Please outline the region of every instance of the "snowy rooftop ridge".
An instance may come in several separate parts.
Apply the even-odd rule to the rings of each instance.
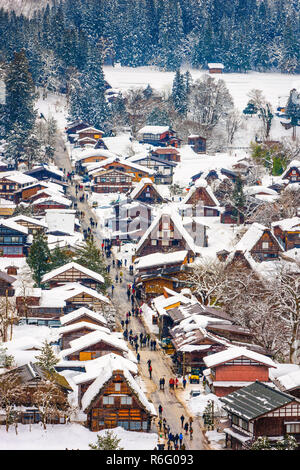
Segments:
[[[104,279],[102,275],[91,270],[75,262],[70,262],[51,271],[45,274],[42,279],[42,282],[46,282],[54,277],[67,271],[73,268],[94,279],[102,283],[104,283]]]
[[[237,347],[233,346],[223,351],[204,357],[203,359],[207,367],[210,368],[222,363],[233,360],[242,356],[256,361],[264,364],[270,367],[277,367],[273,360],[266,356],[247,349],[248,348],[242,347]]]
[[[85,348],[93,345],[101,341],[102,341],[124,352],[129,352],[127,345],[124,340],[120,339],[116,334],[112,333],[108,334],[102,331],[95,331],[84,335],[71,341],[70,342],[70,348],[60,351],[60,357],[63,358],[73,353],[81,350]]]
[[[159,135],[165,132],[169,131],[170,127],[168,126],[163,126],[147,125],[149,126],[145,126],[138,131],[138,134],[150,134]]]
[[[103,315],[98,312],[95,312],[85,307],[81,307],[81,308],[75,310],[71,312],[64,315],[64,316],[60,317],[60,321],[62,325],[65,325],[69,323],[69,322],[80,318],[81,316],[86,315],[99,321],[102,323],[107,324],[107,321]]]

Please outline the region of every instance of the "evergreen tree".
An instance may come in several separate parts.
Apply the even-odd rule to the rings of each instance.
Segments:
[[[49,270],[48,264],[51,258],[50,256],[50,252],[45,235],[42,233],[38,233],[34,235],[33,242],[30,248],[29,254],[26,260],[29,266],[33,272],[33,278],[39,288],[42,284],[42,278],[45,273]]]
[[[180,70],[177,70],[173,81],[172,92],[171,98],[175,109],[179,114],[184,115],[186,114],[187,110],[187,87],[185,81],[184,75],[182,74],[181,74]]]
[[[147,125],[162,126],[171,126],[170,118],[167,111],[161,107],[157,106],[152,109],[152,110],[148,116],[146,122]]]
[[[23,48],[20,52],[15,52],[13,60],[8,64],[7,71],[5,78],[6,92],[6,130],[7,134],[14,129],[18,129],[28,133],[31,131],[34,125],[36,117],[36,112],[34,108],[35,99],[36,99],[35,87],[29,70],[29,66],[25,51]]]
[[[286,107],[286,112],[285,110],[286,115],[290,118],[291,122],[291,124],[293,127],[293,137],[295,140],[296,136],[296,126],[298,126],[300,122],[300,93],[299,95],[297,91],[294,87],[290,92],[289,98]]]
[[[100,289],[105,292],[108,287],[110,286],[111,282],[110,278],[107,272],[105,263],[103,255],[100,249],[97,248],[94,242],[91,238],[88,238],[82,246],[82,247],[77,249],[75,256],[77,263],[88,268],[89,269],[102,275],[104,279],[104,286]]]
[[[110,115],[108,104],[105,95],[106,86],[103,72],[102,63],[103,59],[98,52],[98,59],[95,59],[91,52],[90,53],[85,69],[76,81],[72,93],[71,91],[70,109],[69,111],[72,118],[76,119],[78,118],[91,123],[96,127],[105,131],[108,132]]]
[[[92,451],[93,450],[123,450],[123,448],[119,446],[121,439],[118,439],[116,435],[111,431],[106,431],[105,435],[103,437],[99,435],[97,435],[97,442],[94,444],[88,444]]]
[[[241,217],[245,206],[245,196],[243,190],[243,185],[242,181],[240,177],[237,177],[235,184],[235,185],[232,196],[233,209],[232,213],[234,218],[237,220],[237,224],[240,225],[241,221]]]
[[[52,372],[55,370],[55,365],[59,362],[59,358],[55,355],[53,350],[47,340],[45,340],[42,348],[39,355],[37,357],[36,355],[37,363],[37,364],[45,370],[45,371]]]
[[[69,255],[63,250],[58,246],[54,248],[54,249],[51,253],[49,262],[47,265],[47,272],[48,272],[59,267],[64,265],[68,263],[72,260],[72,257]]]

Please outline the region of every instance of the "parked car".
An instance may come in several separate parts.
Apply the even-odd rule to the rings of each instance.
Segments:
[[[190,393],[190,397],[192,398],[200,395],[201,393],[201,391],[199,390],[191,390]]]

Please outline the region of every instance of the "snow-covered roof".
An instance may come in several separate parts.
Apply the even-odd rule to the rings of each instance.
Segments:
[[[213,192],[211,188],[207,182],[204,178],[199,178],[191,188],[188,193],[182,201],[182,204],[188,204],[188,201],[198,188],[204,188],[207,192],[209,196],[213,201],[215,205],[215,206],[219,206],[220,204]]]
[[[86,159],[92,157],[99,157],[112,158],[116,156],[116,155],[108,150],[104,149],[89,149],[82,151],[77,157],[77,161],[85,160]]]
[[[8,227],[9,228],[23,233],[27,235],[28,233],[28,228],[21,225],[16,223],[14,220],[10,219],[0,219],[0,226]]]
[[[102,275],[91,270],[75,262],[70,262],[51,271],[45,274],[42,279],[42,282],[46,282],[54,277],[59,275],[71,269],[74,269],[98,281],[99,282],[104,283],[104,279]]]
[[[61,286],[48,290],[42,290],[41,293],[40,303],[39,307],[64,307],[68,299],[81,294],[84,293],[98,299],[102,302],[110,304],[109,299],[95,290],[87,287],[79,283],[68,283]]]
[[[186,242],[189,249],[194,252],[196,251],[196,247],[192,238],[183,225],[182,220],[178,213],[175,209],[170,206],[166,206],[158,211],[158,214],[144,234],[141,238],[136,247],[136,253],[140,249],[151,233],[157,234],[159,223],[162,218],[166,217],[166,219],[169,218],[170,222],[172,222],[174,226],[174,238],[181,236]]]
[[[76,385],[95,379],[103,373],[103,371],[108,369],[115,370],[122,370],[126,369],[135,375],[138,373],[138,369],[137,364],[119,355],[113,353],[109,353],[102,356],[91,361],[87,361],[85,366],[86,372],[76,375],[73,379]]]
[[[293,218],[288,218],[277,221],[272,223],[272,227],[276,227],[277,226],[283,231],[289,231],[295,229],[299,230],[300,228],[300,218],[298,217],[291,217]]]
[[[208,64],[208,68],[219,68],[223,69],[224,68],[224,64],[220,63],[208,63],[207,66]]]
[[[70,348],[60,351],[60,357],[64,358],[75,352],[79,351],[85,348],[90,347],[95,344],[101,341],[110,345],[111,346],[124,352],[128,352],[128,347],[124,340],[120,339],[118,334],[114,333],[108,334],[102,331],[95,331],[84,335],[71,341],[70,342]]]
[[[90,165],[88,164],[85,165],[87,168],[89,174],[92,175],[96,173],[103,167],[112,163],[116,161],[122,165],[122,164],[130,167],[136,170],[142,171],[152,175],[156,173],[155,170],[152,169],[132,162],[127,159],[123,159],[119,157],[115,156],[99,162],[98,163],[94,163]]]
[[[39,219],[31,217],[29,217],[25,215],[18,215],[9,219],[10,220],[17,223],[20,221],[28,222],[28,223],[40,226],[46,228],[47,228],[47,224],[42,221]]]
[[[59,193],[53,193],[47,197],[41,198],[38,199],[30,203],[33,205],[44,204],[48,202],[54,202],[60,204],[62,204],[68,207],[72,205],[72,201],[71,200],[61,196]]]
[[[168,126],[163,126],[147,125],[149,126],[145,126],[138,131],[139,134],[155,134],[155,135],[159,134],[159,135],[164,133],[165,132],[169,131],[170,127]]]
[[[266,356],[247,349],[248,348],[242,347],[231,347],[223,351],[210,355],[203,358],[205,365],[210,368],[222,363],[230,361],[240,357],[245,357],[264,364],[270,367],[277,367],[273,360]]]
[[[141,269],[150,267],[155,266],[166,265],[176,263],[183,262],[187,255],[189,251],[183,250],[184,251],[179,251],[168,253],[155,253],[148,255],[135,259],[134,264],[137,269]]]
[[[91,322],[84,321],[80,321],[80,322],[73,323],[69,325],[58,327],[55,331],[59,336],[82,328],[87,328],[91,330],[97,331],[101,331],[109,334],[110,330],[107,328],[96,324]]]
[[[11,181],[15,182],[21,185],[31,184],[32,183],[37,182],[37,179],[24,173],[17,171],[13,171],[11,172],[1,172],[0,174],[0,178],[4,178],[4,177]]]
[[[278,196],[278,193],[274,190],[270,188],[259,185],[255,185],[253,186],[249,186],[244,188],[244,193],[248,195],[254,195],[262,193],[269,195],[276,196]]]
[[[296,388],[300,388],[300,366],[298,366],[298,370],[293,371],[289,372],[288,373],[277,378],[277,381],[283,386],[286,391],[292,390]]]
[[[91,131],[101,133],[103,134],[105,132],[103,131],[93,127],[87,127],[76,131],[77,134],[84,133],[88,131]]]
[[[239,241],[235,247],[235,251],[250,251],[259,240],[263,234],[265,230],[270,230],[265,226],[257,223],[253,223]]]
[[[85,393],[82,398],[82,409],[85,410],[89,407],[93,400],[106,383],[112,377],[113,371],[110,367],[109,369],[103,371],[103,375],[102,373],[89,387]],[[129,386],[137,397],[140,402],[150,414],[156,416],[157,414],[154,407],[152,403],[149,402],[144,393],[140,387],[134,379],[131,374],[127,369],[124,369],[123,372],[125,378]]]
[[[85,307],[80,307],[82,308],[77,309],[72,312],[65,314],[64,316],[60,317],[60,321],[62,325],[65,325],[72,321],[73,321],[85,315],[90,317],[104,324],[107,324],[107,321],[103,315],[98,312],[95,312]]]
[[[156,186],[150,178],[142,178],[137,184],[130,194],[130,198],[134,199],[139,193],[146,185],[151,185],[154,189],[159,195],[163,200],[164,198],[165,197],[161,194],[160,190],[157,185]]]

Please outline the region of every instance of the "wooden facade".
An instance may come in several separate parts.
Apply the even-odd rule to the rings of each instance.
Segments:
[[[269,230],[265,230],[261,237],[255,245],[251,248],[250,252],[255,261],[261,262],[270,259],[274,259],[278,258],[279,254],[282,250],[277,240],[273,234]]]
[[[281,245],[284,249],[286,251],[291,250],[296,248],[300,248],[300,222],[299,224],[295,224],[295,226],[290,228],[290,229],[285,230],[280,227],[280,222],[276,223],[278,224],[273,224],[273,226],[274,234]]]
[[[165,148],[158,148],[154,150],[151,151],[151,155],[165,161],[173,162],[177,163],[181,161],[180,154],[178,150],[176,148],[172,147],[167,147]]]
[[[121,370],[117,370],[112,373],[111,378],[106,382],[90,405],[85,411],[87,414],[87,424],[90,430],[96,432],[105,429],[113,428],[120,426],[126,430],[139,431],[149,431],[151,426],[151,420],[152,416],[146,408],[141,402],[135,391],[131,387]]]
[[[124,349],[119,348],[111,343],[109,343],[102,339],[95,343],[77,350],[71,353],[66,354],[65,358],[70,361],[83,361],[92,360],[110,353],[116,354],[122,356],[123,356]]]
[[[29,246],[27,242],[27,233],[11,227],[0,224],[0,252],[1,256],[6,257],[22,257],[27,256]]]
[[[91,275],[89,275],[75,266],[71,266],[70,268],[63,270],[57,274],[55,274],[56,268],[53,272],[53,276],[51,278],[51,272],[46,274],[47,279],[46,281],[50,289],[69,283],[79,283],[83,285],[92,289],[96,289],[102,286],[103,282],[96,278]]]
[[[194,191],[190,190],[190,196],[189,198],[189,194],[184,202],[186,203],[185,204],[197,205],[200,201],[203,203],[203,206],[214,207],[216,206],[216,202],[211,196],[205,187],[199,186],[201,187],[196,187]]]
[[[132,187],[132,183],[134,178],[133,175],[122,172],[114,169],[115,170],[110,170],[104,171],[96,175],[93,180],[92,187],[92,191],[98,193],[127,193]]]
[[[0,296],[2,297],[6,297],[6,296],[10,297],[14,296],[15,292],[13,285],[16,280],[17,279],[13,277],[4,272],[0,272]]]
[[[47,184],[44,184],[40,182],[36,182],[38,183],[31,185],[28,187],[22,188],[14,193],[14,200],[17,205],[20,201],[25,201],[29,199],[33,196],[39,191],[43,189],[47,189]]]
[[[300,181],[300,168],[297,166],[292,166],[282,175],[282,179],[286,179],[289,180],[290,183],[299,183]]]
[[[165,201],[164,200],[164,199],[158,191],[153,185],[151,181],[149,182],[145,182],[145,183],[141,189],[133,196],[131,194],[131,196],[134,200],[138,200],[145,203],[154,204],[159,204]]]
[[[188,145],[190,145],[196,154],[197,153],[205,153],[206,151],[206,138],[202,137],[198,135],[190,135],[192,136],[188,136]]]
[[[123,173],[123,174],[133,176],[133,182],[139,182],[143,178],[149,178],[154,180],[153,172],[149,173],[146,168],[141,168],[140,166],[136,167],[128,162],[122,162],[118,159],[111,161],[111,159],[108,159],[109,161],[98,169],[90,172],[90,174],[94,180],[98,175],[101,176],[101,173],[105,170],[116,170]]]

